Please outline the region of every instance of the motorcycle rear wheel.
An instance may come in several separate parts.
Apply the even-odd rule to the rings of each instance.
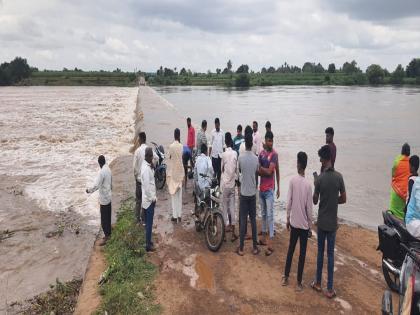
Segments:
[[[382,260],[382,269],[384,277],[385,280],[389,288],[393,291],[398,293],[399,291],[399,285],[400,285],[399,281],[399,277],[400,276],[396,275],[390,271]]]
[[[163,189],[164,186],[166,182],[166,170],[163,168],[159,169],[155,172],[155,184],[157,189]]]
[[[223,217],[220,212],[213,212],[209,217],[206,222],[205,227],[205,236],[206,242],[208,249],[216,253],[220,248],[223,242],[225,234],[225,229]]]

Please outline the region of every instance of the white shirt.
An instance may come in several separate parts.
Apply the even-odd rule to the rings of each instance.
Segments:
[[[262,139],[258,131],[257,129],[257,131],[253,133],[253,147],[255,147],[255,152],[258,157],[260,155],[258,154],[262,151],[263,147],[262,143]]]
[[[221,156],[223,152],[224,141],[225,139],[223,131],[220,128],[218,132],[214,129],[211,134],[211,147],[212,145],[211,153],[211,157],[216,158],[221,157]]]
[[[141,171],[142,163],[145,157],[145,153],[147,146],[148,148],[147,144],[143,143],[141,146],[137,148],[134,154],[133,159],[133,165],[134,175],[137,181],[141,183]],[[157,163],[159,159],[154,149],[153,151],[153,163]]]
[[[152,202],[156,201],[156,189],[155,184],[154,171],[149,163],[145,160],[144,160],[141,167],[141,171],[142,193],[142,207],[143,209],[147,209],[152,203]]]
[[[198,155],[195,165],[195,169],[194,173],[198,182],[199,188],[202,190],[206,188],[211,186],[211,180],[214,174],[214,173],[211,160],[209,157],[202,153],[199,157]],[[200,174],[204,174],[210,177],[207,178],[202,177],[204,176],[200,176]]]
[[[108,165],[106,163],[100,170],[96,179],[93,187],[87,189],[87,193],[92,193],[96,191],[97,190],[99,190],[99,201],[100,205],[107,205],[111,203],[112,195],[112,178],[111,171]]]
[[[221,166],[222,164],[221,186],[223,188],[234,188],[235,186],[235,180],[237,179],[238,171],[237,173],[238,165],[237,167],[238,161],[238,156],[236,152],[230,147],[228,147],[224,153],[222,155],[222,161]]]

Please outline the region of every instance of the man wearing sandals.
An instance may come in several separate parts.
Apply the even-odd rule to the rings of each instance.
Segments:
[[[295,248],[298,240],[300,244],[300,250],[297,274],[297,291],[302,291],[303,289],[302,281],[307,247],[307,241],[310,236],[312,221],[312,211],[313,207],[312,202],[312,185],[305,177],[305,171],[307,164],[307,155],[304,151],[297,154],[297,169],[298,173],[290,180],[287,201],[287,230],[290,231],[290,236],[286,262],[282,285],[284,286],[288,285],[288,280]]]
[[[259,155],[259,168],[258,173],[261,177],[260,184],[260,191],[259,195],[262,218],[262,231],[263,239],[260,243],[260,245],[267,245],[266,256],[269,256],[273,253],[272,240],[274,236],[274,199],[275,179],[276,168],[278,161],[278,154],[273,148],[273,133],[269,130],[265,136],[265,147]],[[276,175],[277,185],[279,188],[279,179]],[[267,239],[267,233],[269,237]]]
[[[251,133],[245,133],[245,143],[246,151],[240,155],[238,164],[241,175],[240,198],[240,214],[240,245],[237,250],[237,255],[243,256],[244,242],[248,216],[250,217],[252,231],[253,247],[253,255],[258,255],[259,251],[257,244],[256,215],[256,195],[257,191],[256,186],[256,175],[258,171],[258,158],[252,151],[253,141]]]
[[[318,152],[323,171],[315,180],[315,188],[312,202],[316,205],[320,200],[319,207],[317,224],[318,242],[317,266],[316,279],[312,282],[311,287],[315,290],[321,292],[321,285],[323,262],[325,244],[325,240],[327,241],[328,275],[327,289],[324,293],[328,298],[332,298],[336,296],[335,290],[333,288],[334,262],[334,253],[336,233],[338,226],[337,218],[338,204],[342,204],[346,203],[346,195],[344,181],[342,175],[333,168],[331,160],[331,150],[328,145],[324,145]]]

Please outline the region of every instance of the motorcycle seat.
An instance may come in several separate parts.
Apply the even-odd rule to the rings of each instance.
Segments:
[[[409,233],[406,228],[405,222],[402,220],[396,217],[389,211],[384,211],[383,214],[384,220],[386,224],[389,224],[395,228],[401,236],[402,239],[401,239],[404,243],[409,244],[414,243],[412,244],[420,243],[420,240],[416,238]]]

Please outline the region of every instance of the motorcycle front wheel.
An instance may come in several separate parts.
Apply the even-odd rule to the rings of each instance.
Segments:
[[[397,275],[390,271],[384,262],[384,258],[382,261],[382,269],[384,277],[385,280],[389,288],[393,291],[398,293],[399,291],[399,275]]]
[[[209,217],[206,222],[205,227],[205,236],[206,242],[208,249],[216,253],[220,248],[223,242],[225,233],[225,229],[223,217],[220,212],[213,212]]]
[[[155,184],[157,189],[163,189],[164,186],[166,182],[166,171],[164,167],[157,169],[155,173]]]

